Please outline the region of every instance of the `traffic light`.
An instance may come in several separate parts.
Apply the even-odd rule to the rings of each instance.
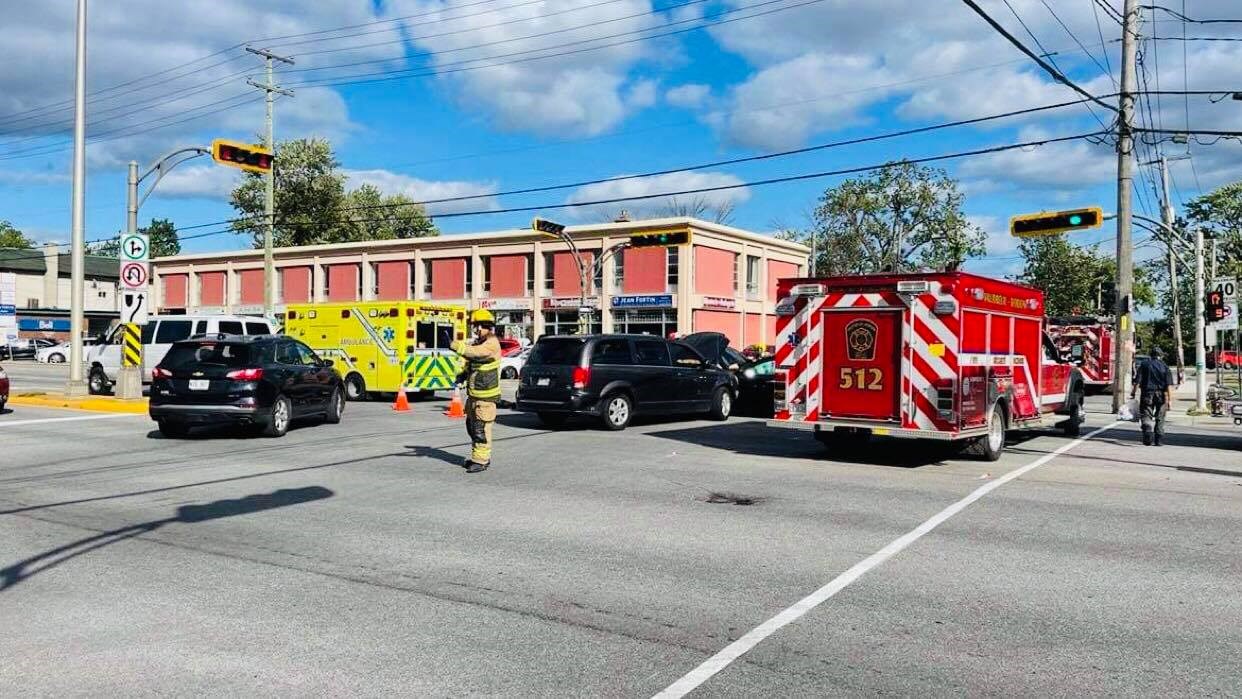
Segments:
[[[534,231],[559,238],[562,236],[566,226],[541,218],[534,218],[531,223],[531,227]]]
[[[251,172],[265,174],[271,171],[274,163],[274,157],[271,151],[259,145],[247,144],[220,139],[215,139],[212,144],[212,158],[218,163]]]
[[[1035,237],[1051,235],[1100,227],[1104,218],[1102,209],[1098,207],[1053,212],[1044,212],[1016,216],[1010,219],[1010,234],[1017,237]]]
[[[1226,316],[1226,308],[1223,291],[1211,291],[1206,293],[1205,298],[1205,319],[1207,323],[1213,323],[1225,320]]]
[[[638,233],[630,235],[630,245],[635,248],[648,247],[671,247],[689,243],[691,236],[689,229],[674,231],[658,231]]]

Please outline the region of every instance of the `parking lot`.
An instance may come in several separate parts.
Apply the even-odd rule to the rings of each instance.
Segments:
[[[879,439],[860,451],[830,453],[804,433],[770,429],[760,421],[643,421],[618,434],[583,426],[549,432],[531,416],[500,411],[493,468],[470,476],[459,467],[469,448],[462,423],[442,416],[447,401],[433,399],[399,414],[383,403],[350,403],[342,425],[305,425],[274,441],[219,430],[180,440],[163,439],[146,418],[15,406],[0,420],[0,678],[32,694],[207,693],[652,696],[676,683],[703,696],[894,694],[1173,694],[1236,694],[1242,691],[1242,599],[1232,592],[1242,571],[1242,430],[1178,426],[1162,449],[1137,447],[1136,425],[1122,424],[1075,445],[1055,432],[1018,435],[1000,462],[986,464],[934,445]],[[980,488],[1038,461],[1039,465],[962,506]],[[1092,399],[1089,430],[1109,424],[1102,399]],[[862,562],[861,574],[827,593],[821,588]],[[750,632],[734,659],[715,655]],[[817,590],[822,593],[796,617],[788,610]],[[925,524],[958,502],[938,527]],[[694,669],[716,656],[714,671]]]

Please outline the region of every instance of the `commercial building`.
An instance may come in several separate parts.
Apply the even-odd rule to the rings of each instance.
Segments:
[[[16,327],[17,337],[68,340],[70,332],[71,280],[71,255],[53,243],[38,249],[0,248],[0,326],[8,328]],[[116,257],[88,255],[84,259],[85,282],[85,313],[89,335],[106,331],[112,322],[119,317],[117,289],[119,278],[119,263]]]
[[[774,343],[776,280],[805,274],[808,249],[800,244],[692,218],[661,219],[576,226],[565,229],[588,266],[605,251],[639,233],[689,231],[690,243],[678,246],[630,248],[607,257],[584,295],[576,258],[563,240],[529,230],[444,235],[439,237],[284,248],[275,250],[277,312],[285,303],[369,300],[434,300],[493,310],[502,333],[513,338],[577,332],[579,307],[591,307],[592,331],[667,334],[711,330],[727,333],[735,347]],[[262,313],[264,275],[262,250],[181,255],[153,261],[153,307],[164,313]]]

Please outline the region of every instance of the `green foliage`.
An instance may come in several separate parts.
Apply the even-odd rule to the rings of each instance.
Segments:
[[[345,179],[329,143],[325,139],[310,138],[279,143],[276,148],[274,245],[280,247],[355,241],[420,237],[438,235],[438,231],[422,206],[401,195],[385,196],[373,186],[364,185],[351,192],[345,191]],[[233,232],[250,235],[255,248],[262,247],[266,225],[265,216],[265,178],[257,173],[247,173],[232,195],[231,203],[241,219],[232,225]]]
[[[1208,194],[1201,196],[1186,204],[1186,213],[1192,225],[1204,226],[1217,240],[1218,250],[1223,262],[1217,269],[1226,274],[1242,275],[1242,182],[1236,182],[1219,188]]]
[[[827,275],[852,274],[914,269],[937,270],[957,269],[966,259],[984,254],[986,234],[982,229],[968,222],[962,210],[964,196],[958,191],[957,182],[942,170],[901,162],[891,164],[863,178],[846,180],[824,192],[812,216],[813,222],[810,231],[787,231],[781,236],[810,245],[814,237],[817,273]]]
[[[13,248],[30,249],[34,248],[34,241],[27,237],[19,230],[12,226],[10,222],[5,220],[0,220],[0,248]]]
[[[159,257],[173,256],[181,253],[181,246],[176,229],[171,220],[165,219],[153,219],[148,226],[139,228],[138,232],[147,234],[150,238],[150,257],[154,258]],[[118,257],[120,245],[120,234],[111,239],[94,244],[88,247],[88,253],[95,255]]]
[[[1116,304],[1112,289],[1116,275],[1116,264],[1112,256],[1098,252],[1095,248],[1086,248],[1073,245],[1064,234],[1025,239],[1019,245],[1019,251],[1025,262],[1019,281],[1044,291],[1046,312],[1050,317],[1086,313],[1111,314]],[[1149,269],[1136,268],[1133,292],[1135,305],[1151,307],[1156,304],[1156,296]]]

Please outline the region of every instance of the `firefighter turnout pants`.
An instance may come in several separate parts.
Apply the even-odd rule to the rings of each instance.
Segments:
[[[497,413],[497,404],[492,401],[468,398],[466,405],[466,428],[472,443],[470,461],[481,464],[490,464],[492,456],[492,442],[493,426]]]

